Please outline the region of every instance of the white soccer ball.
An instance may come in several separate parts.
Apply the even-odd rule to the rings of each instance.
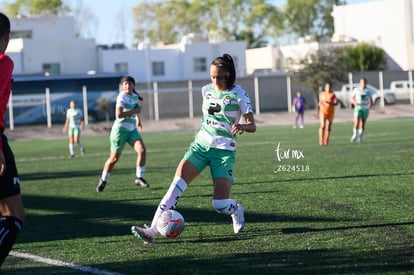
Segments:
[[[157,222],[157,229],[160,234],[165,237],[170,238],[174,238],[178,236],[183,231],[185,222],[183,217],[178,211],[174,210],[168,210],[164,212],[163,212],[159,218]]]

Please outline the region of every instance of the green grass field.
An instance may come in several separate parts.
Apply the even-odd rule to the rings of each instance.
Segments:
[[[193,138],[194,131],[143,134],[148,152],[146,176],[152,187],[145,189],[133,185],[136,154],[127,148],[114,170],[103,194],[94,191],[109,151],[109,137],[82,138],[87,150],[86,156],[67,159],[67,139],[11,142],[17,161],[22,182],[22,193],[27,215],[27,219],[12,251],[73,264],[75,267],[59,266],[54,262],[48,264],[10,255],[2,267],[3,274],[79,274],[85,272],[100,274],[251,274],[323,274],[409,274],[414,272],[414,141],[414,119],[368,121],[364,144],[350,144],[352,123],[336,123],[333,127],[330,146],[318,146],[317,135],[318,125],[308,125],[303,129],[293,129],[289,126],[259,127],[255,134],[246,134],[239,137],[236,171],[236,183],[232,190],[232,197],[245,206],[246,232],[234,235],[230,217],[216,213],[211,204],[212,187],[209,170],[205,170],[190,186],[181,198],[177,209],[182,213],[186,221],[186,228],[177,239],[158,238],[154,245],[145,245],[130,233],[130,225],[149,223],[157,205],[170,183],[177,165]]]

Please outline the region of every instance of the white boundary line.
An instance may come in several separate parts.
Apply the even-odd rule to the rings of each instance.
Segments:
[[[23,253],[12,251],[8,254],[17,257],[23,258],[47,264],[56,266],[65,267],[72,269],[94,274],[105,275],[122,275],[122,273],[111,272],[95,268],[88,266],[76,265],[72,263],[67,263],[62,261],[46,258],[26,253]]]

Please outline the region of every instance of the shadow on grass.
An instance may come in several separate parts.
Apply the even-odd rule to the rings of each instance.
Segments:
[[[133,224],[143,224],[142,220],[149,223],[155,210],[155,206],[144,205],[139,203],[139,199],[125,203],[121,198],[121,201],[104,200],[103,194],[96,193],[96,200],[64,197],[51,197],[47,196],[23,195],[24,204],[27,210],[27,216],[23,229],[19,235],[19,242],[38,242],[84,238],[121,236],[130,234],[130,226]],[[214,209],[208,210],[203,210],[192,208],[181,208],[180,211],[192,223],[202,222],[210,224],[214,223],[231,225],[231,220],[228,216],[217,213]],[[272,215],[266,215],[254,213],[246,213],[246,218],[250,224],[267,222],[271,223],[276,222],[336,222],[336,219],[331,219],[307,217]]]
[[[325,180],[346,179],[356,179],[360,178],[379,177],[400,176],[414,175],[414,173],[410,172],[406,173],[386,173],[382,174],[380,173],[376,174],[344,175],[335,176],[323,177],[319,177],[313,178],[309,177],[303,178],[297,178],[281,179],[279,178],[274,180],[258,181],[254,181],[244,182],[242,181],[236,183],[239,185],[245,185],[269,183],[291,182],[302,181],[300,182],[306,181]]]
[[[401,223],[396,223],[374,224],[365,225],[343,226],[335,227],[321,228],[301,227],[291,228],[287,228],[280,230],[284,234],[292,234],[307,233],[314,232],[335,231],[342,230],[357,229],[378,228],[394,228],[399,226],[414,225],[414,222],[403,222]]]
[[[213,210],[203,210],[183,207],[180,211],[189,220],[188,225],[204,223],[198,235],[159,242],[152,249],[166,250],[193,248],[191,255],[177,257],[171,256],[149,257],[144,260],[129,260],[113,262],[109,259],[103,264],[93,266],[100,269],[129,274],[226,274],[232,273],[247,274],[259,272],[265,274],[340,274],[408,272],[414,270],[412,236],[405,231],[406,244],[389,243],[380,250],[373,249],[356,251],[346,245],[344,249],[305,249],[264,251],[260,248],[255,248],[251,243],[254,239],[272,235],[309,233],[353,229],[411,226],[414,222],[376,224],[320,228],[302,227],[279,229],[277,222],[307,223],[318,222],[338,222],[338,220],[313,217],[270,215],[264,215],[247,212],[248,225],[245,232],[239,235],[214,233],[215,227],[224,224],[231,228],[231,222],[227,216],[218,214]],[[155,209],[151,206],[141,205],[138,201],[134,204],[125,204],[118,201],[86,200],[75,198],[36,196],[24,196],[25,205],[29,208],[27,221],[18,237],[18,243],[30,243],[31,248],[44,246],[51,250],[60,250],[62,242],[50,243],[48,241],[79,239],[102,238],[94,241],[105,242],[120,242],[116,236],[130,235],[128,220],[132,224],[140,220],[148,221]],[[1,274],[79,274],[79,271],[36,264],[28,268],[16,269],[7,264]],[[210,243],[219,246],[237,247],[241,241],[259,252],[237,253],[237,250],[224,254],[219,252],[208,257],[194,249]],[[268,224],[267,228],[257,229],[253,226],[255,222]],[[145,247],[137,247],[138,253],[145,253]],[[126,246],[131,245],[128,238]]]
[[[24,173],[20,173],[19,176],[22,181],[34,181],[43,180],[58,179],[79,178],[92,176],[96,176],[97,180],[98,180],[102,172],[102,167],[94,170],[90,170],[62,171],[46,172]],[[130,173],[131,175],[135,175],[135,168],[132,163],[131,168],[115,168],[113,173],[115,177],[117,175],[115,174]],[[172,169],[176,166],[164,166],[162,167],[152,167],[147,171],[158,172],[161,170]]]
[[[254,253],[237,253],[225,256],[219,255],[208,258],[199,258],[196,250],[192,257],[162,257],[141,261],[109,262],[103,265],[97,265],[93,267],[103,270],[111,270],[115,272],[128,272],[124,274],[250,274],[254,273],[267,274],[369,274],[382,273],[409,272],[414,269],[414,263],[409,262],[414,246],[402,250],[388,249],[367,253],[363,251],[324,249],[297,250]],[[20,270],[6,269],[4,274],[79,274],[75,271],[51,266],[33,267],[29,270],[25,269]]]
[[[414,263],[409,262],[412,255],[412,250],[408,247],[407,249],[399,250],[388,249],[371,253],[360,252],[356,252],[352,250],[315,250],[311,249],[307,250],[277,251],[272,252],[250,253],[236,253],[230,256],[218,256],[207,259],[197,259],[195,254],[194,258],[177,258],[179,257],[162,258],[147,262],[124,263],[129,266],[129,270],[151,274],[250,274],[254,273],[269,274],[344,274],[388,272],[405,271],[411,271],[414,267]]]

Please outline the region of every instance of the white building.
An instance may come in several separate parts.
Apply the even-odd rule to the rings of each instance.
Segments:
[[[374,42],[379,47],[383,48],[389,57],[388,69],[393,70],[414,70],[414,0],[378,0],[334,7],[332,15],[334,18],[334,27],[335,31],[334,38],[341,40],[352,38],[358,41]]]
[[[368,43],[384,49],[387,56],[387,64],[389,70],[414,70],[414,0],[379,0],[348,5],[334,6],[332,14],[334,21],[334,26],[335,32],[332,40],[333,44],[321,44],[314,42],[308,38],[300,39],[297,44],[278,47],[265,47],[257,49],[248,49],[246,52],[247,72],[251,73],[257,70],[266,70],[270,72],[279,71],[294,71],[298,69],[298,60],[302,59],[322,47],[333,46],[340,46],[362,42]]]
[[[246,50],[246,43],[241,41],[225,42],[218,39],[211,43],[193,35],[187,35],[180,43],[172,45],[143,46],[138,49],[128,49],[121,47],[102,47],[96,45],[94,39],[76,39],[75,24],[73,17],[36,17],[32,18],[12,18],[12,38],[7,51],[15,63],[15,74],[80,74],[88,72],[105,73],[127,73],[135,77],[140,82],[192,80],[208,79],[208,64],[216,57],[225,53],[231,54],[235,59],[239,76],[260,72],[279,73],[298,69],[298,61],[321,47],[327,47],[307,39],[303,39],[297,44],[278,47],[268,47]],[[371,43],[384,49],[388,58],[388,69],[393,70],[414,70],[414,0],[378,0],[355,4],[335,6],[333,10],[335,33],[333,37],[334,45],[350,41]]]
[[[245,59],[246,43],[241,41],[214,43],[210,43],[207,41],[192,41],[187,39],[183,39],[182,43],[171,45],[160,46],[154,47],[147,45],[139,49],[107,50],[98,50],[98,58],[99,62],[98,71],[107,73],[120,72],[128,72],[136,77],[140,81],[152,82],[157,81],[161,82],[166,81],[188,80],[209,79],[209,66],[211,61],[218,56],[228,53],[232,55],[239,70],[237,75],[241,76],[245,75],[246,62]]]
[[[66,74],[83,73],[96,68],[97,61],[96,54],[96,47],[94,39],[76,39],[74,27],[75,25],[72,17],[34,17],[30,18],[11,18],[12,32],[12,38],[7,49],[7,53],[11,56],[15,64],[14,74],[18,74],[22,73],[27,74],[45,73]]]
[[[104,73],[123,73],[133,75],[140,82],[190,80],[209,79],[209,64],[216,57],[228,52],[232,55],[239,70],[239,75],[245,75],[246,62],[245,57],[246,43],[242,41],[210,43],[196,38],[191,35],[183,39],[182,43],[171,45],[152,47],[144,47],[140,49],[127,49],[123,47],[111,47],[107,49],[96,45],[94,39],[80,39],[76,38],[74,18],[70,17],[35,17],[31,18],[11,18],[12,38],[6,52],[11,56],[15,64],[14,74],[81,74],[89,72]]]

